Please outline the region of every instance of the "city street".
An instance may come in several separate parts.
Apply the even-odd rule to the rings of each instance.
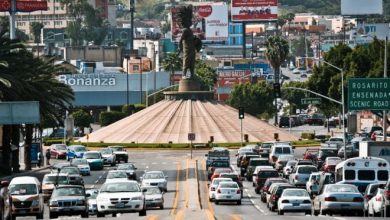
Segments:
[[[138,213],[117,215],[117,219],[192,219],[201,216],[205,219],[258,219],[260,215],[262,219],[302,219],[305,215],[298,213],[286,213],[284,217],[279,216],[274,212],[270,212],[264,203],[261,202],[259,194],[256,194],[250,182],[244,180],[244,194],[241,205],[225,203],[217,205],[208,201],[207,177],[207,173],[205,169],[205,155],[207,151],[201,150],[193,152],[193,159],[191,160],[189,151],[180,150],[174,151],[168,150],[144,151],[132,150],[128,151],[129,157],[129,162],[133,162],[138,169],[137,174],[138,179],[142,175],[144,171],[161,170],[168,176],[168,192],[164,194],[164,209],[148,210],[147,217],[139,217]],[[90,176],[84,177],[85,187],[99,189],[104,182],[107,172],[115,168],[106,166],[103,171],[92,171]],[[235,162],[235,155],[236,150],[231,150],[231,162],[234,169],[238,171]],[[324,219],[360,219],[350,217],[346,218],[335,215],[335,217],[327,216],[320,216]],[[295,157],[301,157],[306,148],[297,148],[295,151]],[[41,180],[44,174],[50,170],[45,170],[33,174]],[[70,217],[64,216],[59,219],[67,219],[82,218],[79,216]],[[45,213],[45,219],[48,219],[48,209],[46,206]],[[64,160],[52,160],[51,163],[62,162]],[[91,219],[96,218],[96,216],[90,216]],[[20,219],[32,219],[30,218],[17,218]]]

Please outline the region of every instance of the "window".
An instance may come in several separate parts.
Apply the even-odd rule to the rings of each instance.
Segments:
[[[389,171],[383,170],[379,170],[378,173],[378,178],[377,176],[378,181],[387,181],[389,177],[388,172]]]
[[[375,180],[375,171],[371,170],[359,170],[358,173],[358,180]]]
[[[133,65],[133,71],[139,71],[139,65]]]
[[[354,170],[345,170],[345,180],[355,180],[355,177],[356,175]]]
[[[128,39],[127,38],[127,33],[125,32],[121,32],[120,35],[122,40]]]
[[[286,154],[290,154],[291,153],[290,148],[286,147],[283,148],[283,153]]]

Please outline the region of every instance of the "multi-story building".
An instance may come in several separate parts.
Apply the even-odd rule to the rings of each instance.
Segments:
[[[69,15],[67,8],[58,1],[60,0],[47,0],[48,7],[47,11],[21,12],[17,12],[17,20],[16,27],[28,35],[30,35],[30,24],[33,22],[42,22],[45,28],[61,29],[67,27],[68,23],[74,19]],[[88,3],[94,7],[99,9],[103,12],[102,16],[108,20],[112,26],[116,26],[115,17],[116,19],[116,0],[88,0]],[[0,12],[0,16],[9,16],[9,12]]]

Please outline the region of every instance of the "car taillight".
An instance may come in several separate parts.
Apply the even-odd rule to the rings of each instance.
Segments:
[[[296,180],[298,180],[298,176],[297,175],[293,178]]]
[[[384,193],[384,194],[388,200],[389,198],[390,200],[390,190],[386,190]]]
[[[219,189],[218,188],[217,193],[221,193],[221,190]]]
[[[215,187],[211,187],[211,191],[215,191]]]
[[[325,199],[323,200],[328,201],[336,201],[336,198],[334,197],[325,197]]]
[[[272,194],[272,198],[275,202],[278,198],[278,195],[274,194],[273,196]]]
[[[371,199],[372,197],[372,195],[365,195],[365,197],[367,201]]]
[[[289,200],[282,200],[281,203],[289,203]]]
[[[237,191],[237,194],[241,194],[241,190],[239,188]]]
[[[303,203],[307,204],[312,202],[309,200],[305,200],[304,199]]]
[[[382,197],[378,197],[374,200],[381,202],[382,201]]]
[[[275,163],[278,158],[275,156],[272,156],[273,163],[274,161]]]
[[[363,198],[361,197],[354,197],[353,202],[363,202]]]

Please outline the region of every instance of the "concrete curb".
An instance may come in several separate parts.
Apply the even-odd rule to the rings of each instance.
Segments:
[[[46,166],[44,167],[43,167],[35,169],[28,171],[22,171],[18,173],[15,173],[11,175],[3,177],[0,179],[1,181],[6,180],[10,180],[15,177],[21,176],[25,176],[31,174],[41,171],[48,169],[50,169],[50,166]]]

